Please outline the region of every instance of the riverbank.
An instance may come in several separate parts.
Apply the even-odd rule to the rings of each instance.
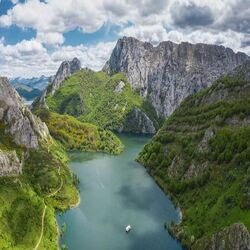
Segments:
[[[74,209],[69,210],[61,216],[57,217],[58,225],[67,224],[67,229],[65,234],[61,240],[61,244],[66,244],[71,250],[84,249],[96,249],[125,250],[130,249],[161,250],[164,246],[179,250],[182,249],[181,245],[170,236],[164,228],[164,221],[178,221],[179,216],[179,212],[167,197],[155,183],[142,166],[135,162],[134,159],[143,146],[150,140],[150,137],[131,135],[119,135],[125,146],[124,151],[121,155],[115,156],[99,153],[86,153],[76,152],[71,155],[71,169],[78,177],[80,181],[79,188],[82,201],[79,206]],[[125,226],[129,224],[134,228],[128,236],[125,232]]]

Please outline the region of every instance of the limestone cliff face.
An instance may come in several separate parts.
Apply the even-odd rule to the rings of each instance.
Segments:
[[[217,249],[226,250],[249,250],[250,248],[250,235],[245,225],[238,223],[236,223],[212,235],[211,238],[207,239],[203,239],[196,242],[193,248],[193,249],[212,250],[219,250]]]
[[[156,129],[153,123],[150,119],[143,111],[138,108],[134,108],[128,115],[125,121],[123,126],[120,130],[124,132],[140,133],[147,134],[154,134],[156,133]]]
[[[178,44],[168,41],[160,43],[157,47],[153,47],[150,43],[145,43],[130,37],[124,37],[118,41],[116,46],[113,51],[109,60],[102,69],[111,75],[117,72],[124,72],[133,88],[139,91],[140,95],[147,97],[156,110],[159,117],[167,117],[178,107],[184,98],[201,90],[209,86],[220,76],[228,73],[234,68],[249,59],[247,55],[239,52],[235,53],[230,49],[222,46],[202,44],[192,44],[185,42]]]
[[[53,80],[52,84],[52,88],[51,92],[53,96],[55,92],[61,85],[61,84],[66,78],[67,77],[79,70],[80,70],[81,66],[81,63],[78,58],[75,58],[71,61],[66,61],[62,62],[62,63],[59,68]]]
[[[49,132],[47,126],[37,117],[32,114],[28,107],[25,106],[21,98],[13,87],[12,87],[7,78],[0,77],[0,122],[4,123],[6,127],[5,132],[11,135],[17,145],[25,146],[28,150],[32,148],[34,149],[39,147],[39,140],[42,140],[46,141],[49,137]]]
[[[81,69],[81,63],[78,58],[75,58],[71,61],[66,61],[62,62],[55,76],[50,78],[51,83],[43,92],[43,93],[39,99],[38,102],[40,107],[43,108],[47,108],[48,110],[48,107],[46,103],[46,97],[48,93],[51,93],[51,95],[55,95],[54,94],[60,87],[63,81],[68,77],[77,71]],[[37,104],[36,101],[33,105],[33,109]]]
[[[14,175],[18,175],[22,173],[22,160],[19,159],[16,153],[16,151],[4,151],[0,150],[0,176],[7,176]]]
[[[197,250],[250,250],[250,239],[248,223],[247,219],[249,215],[250,203],[250,187],[248,183],[250,170],[249,165],[250,159],[249,154],[244,155],[250,148],[249,138],[250,120],[249,106],[250,86],[250,60],[237,67],[226,76],[222,77],[213,83],[211,87],[195,95],[186,98],[170,117],[166,120],[163,126],[153,138],[150,145],[145,146],[138,159],[156,179],[162,188],[170,192],[182,210],[182,220],[180,224],[173,227],[173,234],[190,249]],[[237,201],[228,205],[226,196],[230,193],[230,197],[236,197]],[[243,158],[240,164],[235,162],[237,153]],[[233,171],[235,178],[226,179]],[[240,145],[246,145],[243,152]],[[232,191],[233,186],[237,187]],[[243,197],[241,201],[238,197]],[[235,214],[234,211],[240,212]]]

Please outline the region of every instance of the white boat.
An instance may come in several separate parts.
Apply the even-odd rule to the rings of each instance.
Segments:
[[[132,228],[131,225],[127,225],[125,229],[127,233],[130,232]]]

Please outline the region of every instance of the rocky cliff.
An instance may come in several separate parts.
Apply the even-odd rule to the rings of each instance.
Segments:
[[[153,122],[150,119],[147,115],[147,114],[142,111],[142,110],[138,108],[134,108],[127,116],[125,121],[121,128],[120,127],[119,131],[124,132],[140,133],[147,134],[154,134],[156,133],[156,129]]]
[[[80,70],[81,66],[81,63],[78,58],[75,58],[71,61],[66,61],[62,62],[62,63],[59,68],[53,80],[52,85],[51,93],[53,96],[55,92],[61,85],[61,84],[66,78],[67,77],[79,70]]]
[[[192,44],[185,42],[177,44],[170,41],[162,42],[156,47],[149,43],[145,43],[130,37],[125,37],[118,40],[117,44],[113,51],[109,60],[105,65],[103,69],[106,73],[113,74],[119,72],[124,72],[133,88],[137,90],[141,96],[147,97],[156,110],[159,117],[167,117],[178,107],[184,98],[201,90],[211,85],[218,77],[231,71],[232,69],[246,61],[249,57],[243,53],[235,53],[230,49],[222,46],[202,44]]]
[[[250,122],[250,62],[246,62],[225,76],[218,79],[208,88],[185,99],[170,117],[166,121],[163,126],[153,138],[152,142],[144,148],[138,159],[147,169],[165,191],[169,193],[177,205],[181,207],[183,218],[181,224],[171,227],[170,231],[187,247],[194,250],[215,249],[236,249],[249,250],[250,210]],[[234,224],[239,222],[243,224]]]
[[[249,250],[250,248],[250,235],[247,229],[244,225],[239,223],[236,223],[214,234],[210,237],[208,239],[204,239],[199,241],[195,244],[194,248],[208,250]]]
[[[19,159],[16,153],[16,151],[4,151],[0,150],[0,177],[3,176],[18,175],[22,173],[22,159]]]
[[[38,149],[40,141],[46,142],[50,137],[48,129],[46,125],[37,117],[32,114],[28,107],[25,106],[21,98],[13,87],[12,87],[7,78],[0,77],[0,118],[1,132],[10,136],[13,140],[16,145],[28,149]],[[15,174],[21,173],[21,159],[19,159],[15,151],[0,150],[0,175],[4,175]],[[2,142],[3,143],[0,139],[0,146]],[[1,135],[2,137],[5,135]]]
[[[39,100],[39,106],[44,108],[48,108],[48,107],[45,100],[47,95],[50,93],[53,96],[57,89],[58,90],[59,89],[63,81],[68,77],[77,71],[81,69],[81,63],[78,58],[75,58],[71,61],[66,61],[62,62],[55,76],[51,79],[51,83],[44,91]]]
[[[7,78],[0,77],[0,122],[3,122],[6,126],[5,132],[10,134],[13,137],[16,144],[28,148],[39,148],[39,140],[45,140],[45,141],[49,138],[49,134],[47,126],[37,117],[33,115],[29,108],[25,106],[20,97],[14,88],[12,87]]]
[[[150,103],[133,90],[127,80],[126,76],[122,73],[115,74],[110,76],[104,72],[96,72],[89,69],[85,68],[68,77],[52,96],[52,92],[45,97],[47,106],[50,111],[62,114],[68,114],[75,117],[81,121],[94,124],[103,129],[121,131],[151,134],[156,132],[159,127],[159,121],[157,118],[156,112]]]

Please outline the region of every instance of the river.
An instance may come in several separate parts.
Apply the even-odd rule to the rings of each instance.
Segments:
[[[56,216],[59,225],[66,223],[67,227],[66,232],[60,241],[61,244],[66,244],[69,250],[162,250],[166,249],[171,250],[182,250],[181,246],[176,240],[172,238],[164,228],[164,222],[179,221],[179,212],[168,198],[156,184],[151,176],[149,176],[144,167],[134,161],[134,160],[142,148],[150,139],[149,137],[130,135],[121,135],[120,137],[125,146],[124,152],[118,156],[113,156],[101,153],[88,153],[76,152],[71,154],[71,161],[70,166],[72,170],[79,177],[80,183],[79,187],[80,191],[81,201],[79,207],[70,210],[60,216]],[[124,229],[129,223],[133,229],[127,234]]]

